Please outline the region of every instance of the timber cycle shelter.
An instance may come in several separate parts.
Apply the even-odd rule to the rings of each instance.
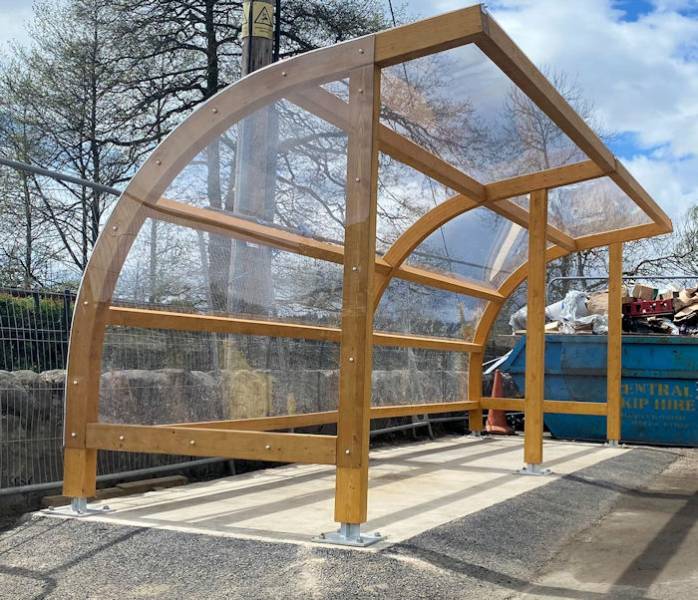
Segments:
[[[336,465],[335,520],[341,523],[339,541],[360,543],[360,525],[366,521],[370,419],[467,410],[472,431],[481,429],[483,408],[525,410],[524,472],[541,473],[543,412],[607,415],[609,442],[620,439],[621,243],[671,231],[671,220],[484,9],[478,5],[287,59],[248,75],[202,104],[156,148],[125,189],[96,245],[79,292],[70,345],[66,395],[64,492],[78,509],[94,493],[98,450]],[[545,271],[547,261],[599,246],[610,247],[608,403],[561,402],[543,397]],[[526,278],[529,310],[524,400],[481,398],[483,349],[502,304]],[[293,433],[293,429],[337,423],[336,435]]]

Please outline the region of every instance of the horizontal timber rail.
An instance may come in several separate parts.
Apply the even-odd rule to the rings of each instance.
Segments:
[[[232,429],[242,431],[271,431],[336,423],[338,418],[337,410],[302,414],[232,420],[228,420],[164,425],[157,427],[209,429]],[[480,404],[475,401],[459,401],[457,402],[405,405],[380,406],[370,407],[370,419],[381,419],[407,416],[476,410]]]
[[[116,306],[111,306],[107,318],[107,324],[135,328],[222,333],[330,341],[339,343],[341,338],[341,330],[336,328],[261,320],[244,319],[224,316],[175,312]],[[421,336],[397,333],[374,332],[373,340],[376,345],[383,346],[418,348],[443,351],[464,352],[476,352],[482,350],[482,346],[457,339]]]
[[[178,225],[202,230],[215,234],[265,245],[305,256],[338,264],[344,264],[344,249],[341,245],[317,240],[221,212],[189,205],[177,201],[161,198],[154,204],[147,204],[151,217]],[[395,269],[378,255],[375,260],[375,268],[378,273],[392,273],[395,277],[410,281],[416,281],[426,286],[455,292],[492,301],[503,301],[503,296],[493,288],[443,273],[435,273],[425,269],[403,266]]]
[[[543,409],[544,413],[558,414],[566,414],[589,415],[603,416],[607,414],[607,404],[599,402],[585,402],[544,400],[543,405]],[[523,411],[525,402],[524,399],[510,398],[482,398],[480,403],[482,408],[515,411]]]
[[[97,423],[87,423],[86,447],[92,449],[197,456],[211,456],[242,459],[336,465],[336,436],[317,435],[205,428],[150,426]]]

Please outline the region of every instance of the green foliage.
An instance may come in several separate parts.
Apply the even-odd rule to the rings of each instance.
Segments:
[[[68,325],[62,299],[36,298],[32,296],[24,297],[17,297],[4,293],[0,293],[0,370],[13,371],[24,370],[43,371],[65,368],[67,352]]]

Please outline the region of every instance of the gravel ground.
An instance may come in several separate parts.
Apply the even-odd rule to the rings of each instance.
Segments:
[[[486,598],[495,600],[514,597],[569,539],[606,514],[621,495],[641,488],[674,462],[681,452],[667,449],[639,448],[459,520],[450,522],[378,553],[301,545],[244,540],[33,516],[12,525],[0,533],[0,597],[4,599],[109,599],[150,598],[185,599],[238,598]],[[564,590],[549,589],[550,597],[569,597]]]

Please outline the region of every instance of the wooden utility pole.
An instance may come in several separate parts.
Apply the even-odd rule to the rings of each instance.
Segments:
[[[274,218],[278,136],[278,117],[274,104],[260,109],[243,120],[239,126],[236,169],[235,213],[260,222],[272,223]],[[273,292],[271,270],[271,247],[236,241],[234,247],[230,284],[235,288],[235,302],[229,307],[234,313],[266,314],[273,303]],[[243,2],[242,49],[241,75],[244,76],[272,63],[274,55],[274,0],[253,0]]]
[[[274,52],[274,16],[275,12],[273,0],[250,0],[243,2],[242,37],[242,54],[241,75],[244,76],[272,63]],[[250,21],[253,25],[250,32]]]

